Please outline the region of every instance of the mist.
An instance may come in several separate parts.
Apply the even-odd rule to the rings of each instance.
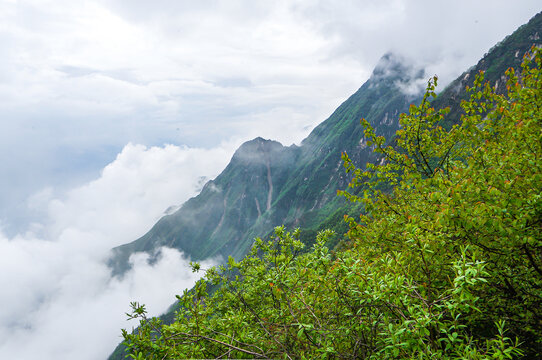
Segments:
[[[10,238],[0,233],[0,274],[0,287],[4,290],[0,310],[0,354],[2,358],[33,359],[37,354],[44,359],[57,359],[68,358],[89,359],[106,358],[121,340],[120,328],[130,329],[137,324],[127,322],[125,313],[129,311],[129,302],[136,301],[146,304],[151,315],[160,315],[174,302],[175,295],[192,286],[202,273],[191,273],[189,265],[190,257],[176,250],[162,248],[157,262],[150,266],[147,254],[135,254],[129,259],[132,267],[121,279],[112,277],[106,263],[112,247],[134,240],[145,233],[163,214],[168,207],[178,205],[195,195],[201,187],[202,177],[212,178],[224,167],[235,144],[209,149],[183,148],[171,145],[150,148],[140,145],[128,144],[116,158],[103,169],[99,178],[62,194],[55,194],[54,189],[45,189],[32,197],[31,204],[45,214],[43,223],[34,223],[26,233]],[[210,259],[201,263],[203,268],[210,268],[218,259]]]

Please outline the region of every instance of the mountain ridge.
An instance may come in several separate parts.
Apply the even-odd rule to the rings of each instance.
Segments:
[[[377,66],[370,79],[336,109],[329,118],[317,126],[299,146],[284,147],[276,141],[257,138],[243,144],[235,153],[232,160],[220,175],[206,184],[199,195],[187,201],[176,213],[162,218],[149,232],[139,239],[117,248],[111,264],[117,275],[121,275],[131,254],[136,251],[152,251],[163,245],[189,245],[197,250],[193,253],[186,251],[195,260],[200,260],[212,254],[225,257],[229,250],[229,254],[239,259],[251,247],[253,237],[267,235],[275,225],[283,224],[313,230],[334,220],[337,214],[347,210],[342,199],[335,196],[336,189],[345,187],[349,180],[341,167],[340,152],[347,151],[351,159],[359,166],[377,159],[364,139],[359,119],[366,118],[373,126],[378,134],[391,138],[399,127],[398,118],[399,114],[407,111],[411,102],[416,102],[420,99],[402,91],[400,84],[408,84],[408,79],[402,80],[397,74],[411,76],[410,81],[423,77],[424,73],[419,69],[411,71],[396,71],[394,76],[381,77],[390,74]],[[499,86],[498,82],[507,67],[518,67],[522,57],[533,45],[542,45],[542,13],[538,13],[526,24],[488,51],[482,59],[446,87],[432,103],[435,108],[451,107],[450,124],[459,122],[461,118],[460,102],[467,97],[465,86],[471,86],[475,76],[480,70],[486,70],[486,79],[490,84]],[[190,209],[199,209],[196,214],[206,214],[195,224],[201,228],[212,228],[205,234],[187,233],[187,238],[193,234],[200,237],[175,243],[175,233],[183,230],[175,226],[175,222],[188,223]],[[384,54],[382,64],[388,63],[394,65],[392,54]],[[241,213],[247,221],[242,223],[241,230],[234,228]],[[223,194],[225,190],[240,196],[235,197],[215,195]],[[275,159],[261,152],[273,149]],[[234,187],[243,181],[251,186]],[[204,237],[209,241],[205,245],[200,242]],[[245,156],[249,148],[251,156]],[[201,249],[196,249],[198,244],[203,245]]]
[[[254,237],[269,233],[275,226],[285,223],[302,225],[301,218],[308,212],[316,212],[333,201],[337,202],[336,191],[346,185],[348,181],[342,169],[341,152],[347,151],[352,158],[360,162],[374,160],[372,149],[361,142],[362,130],[359,120],[362,116],[370,119],[379,134],[390,137],[398,128],[397,115],[407,110],[414,97],[400,91],[398,84],[412,80],[410,74],[416,74],[418,80],[424,72],[400,63],[400,58],[388,52],[382,59],[369,80],[335,110],[329,118],[316,127],[300,145],[284,146],[278,142],[258,137],[243,144],[237,150],[223,172],[204,186],[200,194],[184,203],[175,213],[165,216],[146,234],[133,242],[115,248],[110,264],[115,275],[120,275],[129,268],[129,256],[135,252],[144,251],[155,255],[160,246],[167,246],[181,250],[195,261],[210,257],[227,257],[242,258],[251,246]],[[200,225],[196,225],[195,218],[199,219]]]
[[[184,203],[177,211],[162,218],[144,235],[135,241],[115,248],[109,264],[115,275],[122,275],[129,267],[130,254],[142,251],[149,253],[152,261],[161,245],[179,249],[196,261],[209,257],[227,257],[242,258],[251,245],[254,237],[267,235],[276,225],[285,224],[296,227],[314,229],[329,215],[345,204],[335,196],[337,190],[343,189],[349,182],[342,168],[340,154],[345,151],[353,161],[361,166],[377,160],[372,148],[366,145],[359,119],[366,118],[375,129],[376,133],[390,139],[399,128],[398,119],[400,113],[407,112],[410,104],[421,100],[410,91],[408,85],[425,78],[424,70],[410,64],[401,56],[388,52],[382,56],[369,79],[324,121],[315,127],[300,145],[283,146],[279,142],[258,137],[241,145],[222,173],[205,184],[200,194]],[[491,48],[480,61],[449,84],[432,103],[435,108],[451,107],[446,126],[460,122],[462,111],[459,104],[468,97],[464,87],[472,86],[476,73],[484,70],[486,80],[498,87],[505,69],[510,66],[518,67],[524,54],[534,45],[542,45],[542,12]]]

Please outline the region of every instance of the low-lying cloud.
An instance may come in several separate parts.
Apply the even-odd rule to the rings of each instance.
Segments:
[[[62,194],[55,194],[54,189],[45,189],[30,198],[30,204],[47,214],[47,220],[40,224],[34,224],[28,232],[9,238],[0,233],[0,287],[4,290],[0,301],[0,357],[7,359],[61,359],[65,358],[90,359],[106,358],[120,340],[120,328],[130,328],[135,324],[126,322],[125,312],[129,311],[129,301],[145,303],[152,314],[161,314],[175,300],[174,295],[191,286],[200,275],[192,273],[188,264],[189,258],[176,250],[164,248],[160,251],[159,261],[150,266],[147,254],[134,254],[131,259],[133,267],[122,279],[112,278],[105,262],[112,247],[135,239],[148,230],[170,205],[178,205],[197,193],[202,176],[212,178],[223,169],[237,144],[209,149],[183,148],[171,145],[150,148],[140,145],[128,144],[112,163],[105,167],[98,179]],[[202,266],[209,267],[214,262],[206,261]]]

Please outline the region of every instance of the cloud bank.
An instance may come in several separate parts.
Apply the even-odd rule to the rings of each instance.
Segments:
[[[121,280],[111,277],[105,261],[112,247],[135,239],[147,231],[169,206],[180,204],[197,193],[203,176],[207,178],[214,177],[227,163],[231,149],[226,146],[209,149],[183,148],[171,145],[156,147],[128,144],[115,160],[104,168],[99,178],[65,193],[55,194],[54,189],[45,189],[31,197],[30,204],[46,214],[44,223],[34,224],[27,233],[10,238],[0,233],[0,288],[4,289],[0,303],[0,357],[7,359],[33,359],[38,356],[43,359],[91,359],[106,358],[120,341],[120,329],[133,327],[123,314],[128,311],[130,300],[145,303],[152,314],[157,315],[165,311],[174,300],[174,295],[191,286],[200,275],[191,273],[188,264],[189,258],[175,250],[163,248],[158,262],[152,266],[147,263],[147,255],[137,254],[131,258],[133,269]],[[202,267],[210,267],[213,261],[205,261]]]

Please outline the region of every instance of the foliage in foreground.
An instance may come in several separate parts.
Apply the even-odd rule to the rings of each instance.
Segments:
[[[470,359],[505,359],[521,357],[535,358],[541,355],[542,327],[542,178],[542,59],[540,52],[526,59],[519,77],[510,68],[507,95],[499,95],[479,77],[471,94],[471,100],[462,104],[466,113],[461,124],[446,132],[439,125],[447,110],[434,111],[429,101],[435,94],[436,78],[429,82],[427,92],[420,106],[411,106],[410,114],[402,116],[395,148],[384,146],[385,139],[377,137],[367,123],[366,135],[383,158],[379,164],[369,164],[365,171],[356,168],[344,153],[345,167],[354,175],[350,186],[355,192],[341,192],[351,201],[363,203],[367,212],[358,219],[348,218],[350,243],[346,248],[333,253],[324,245],[332,233],[320,232],[312,249],[305,249],[295,230],[292,234],[279,227],[269,242],[257,239],[249,255],[238,263],[231,258],[227,265],[209,270],[195,288],[177,297],[182,305],[174,324],[168,325],[146,317],[145,307],[133,302],[132,317],[141,319],[140,327],[132,333],[122,332],[133,358],[265,358]],[[393,192],[381,192],[381,183],[394,185]],[[218,288],[210,295],[207,290],[209,286]]]

